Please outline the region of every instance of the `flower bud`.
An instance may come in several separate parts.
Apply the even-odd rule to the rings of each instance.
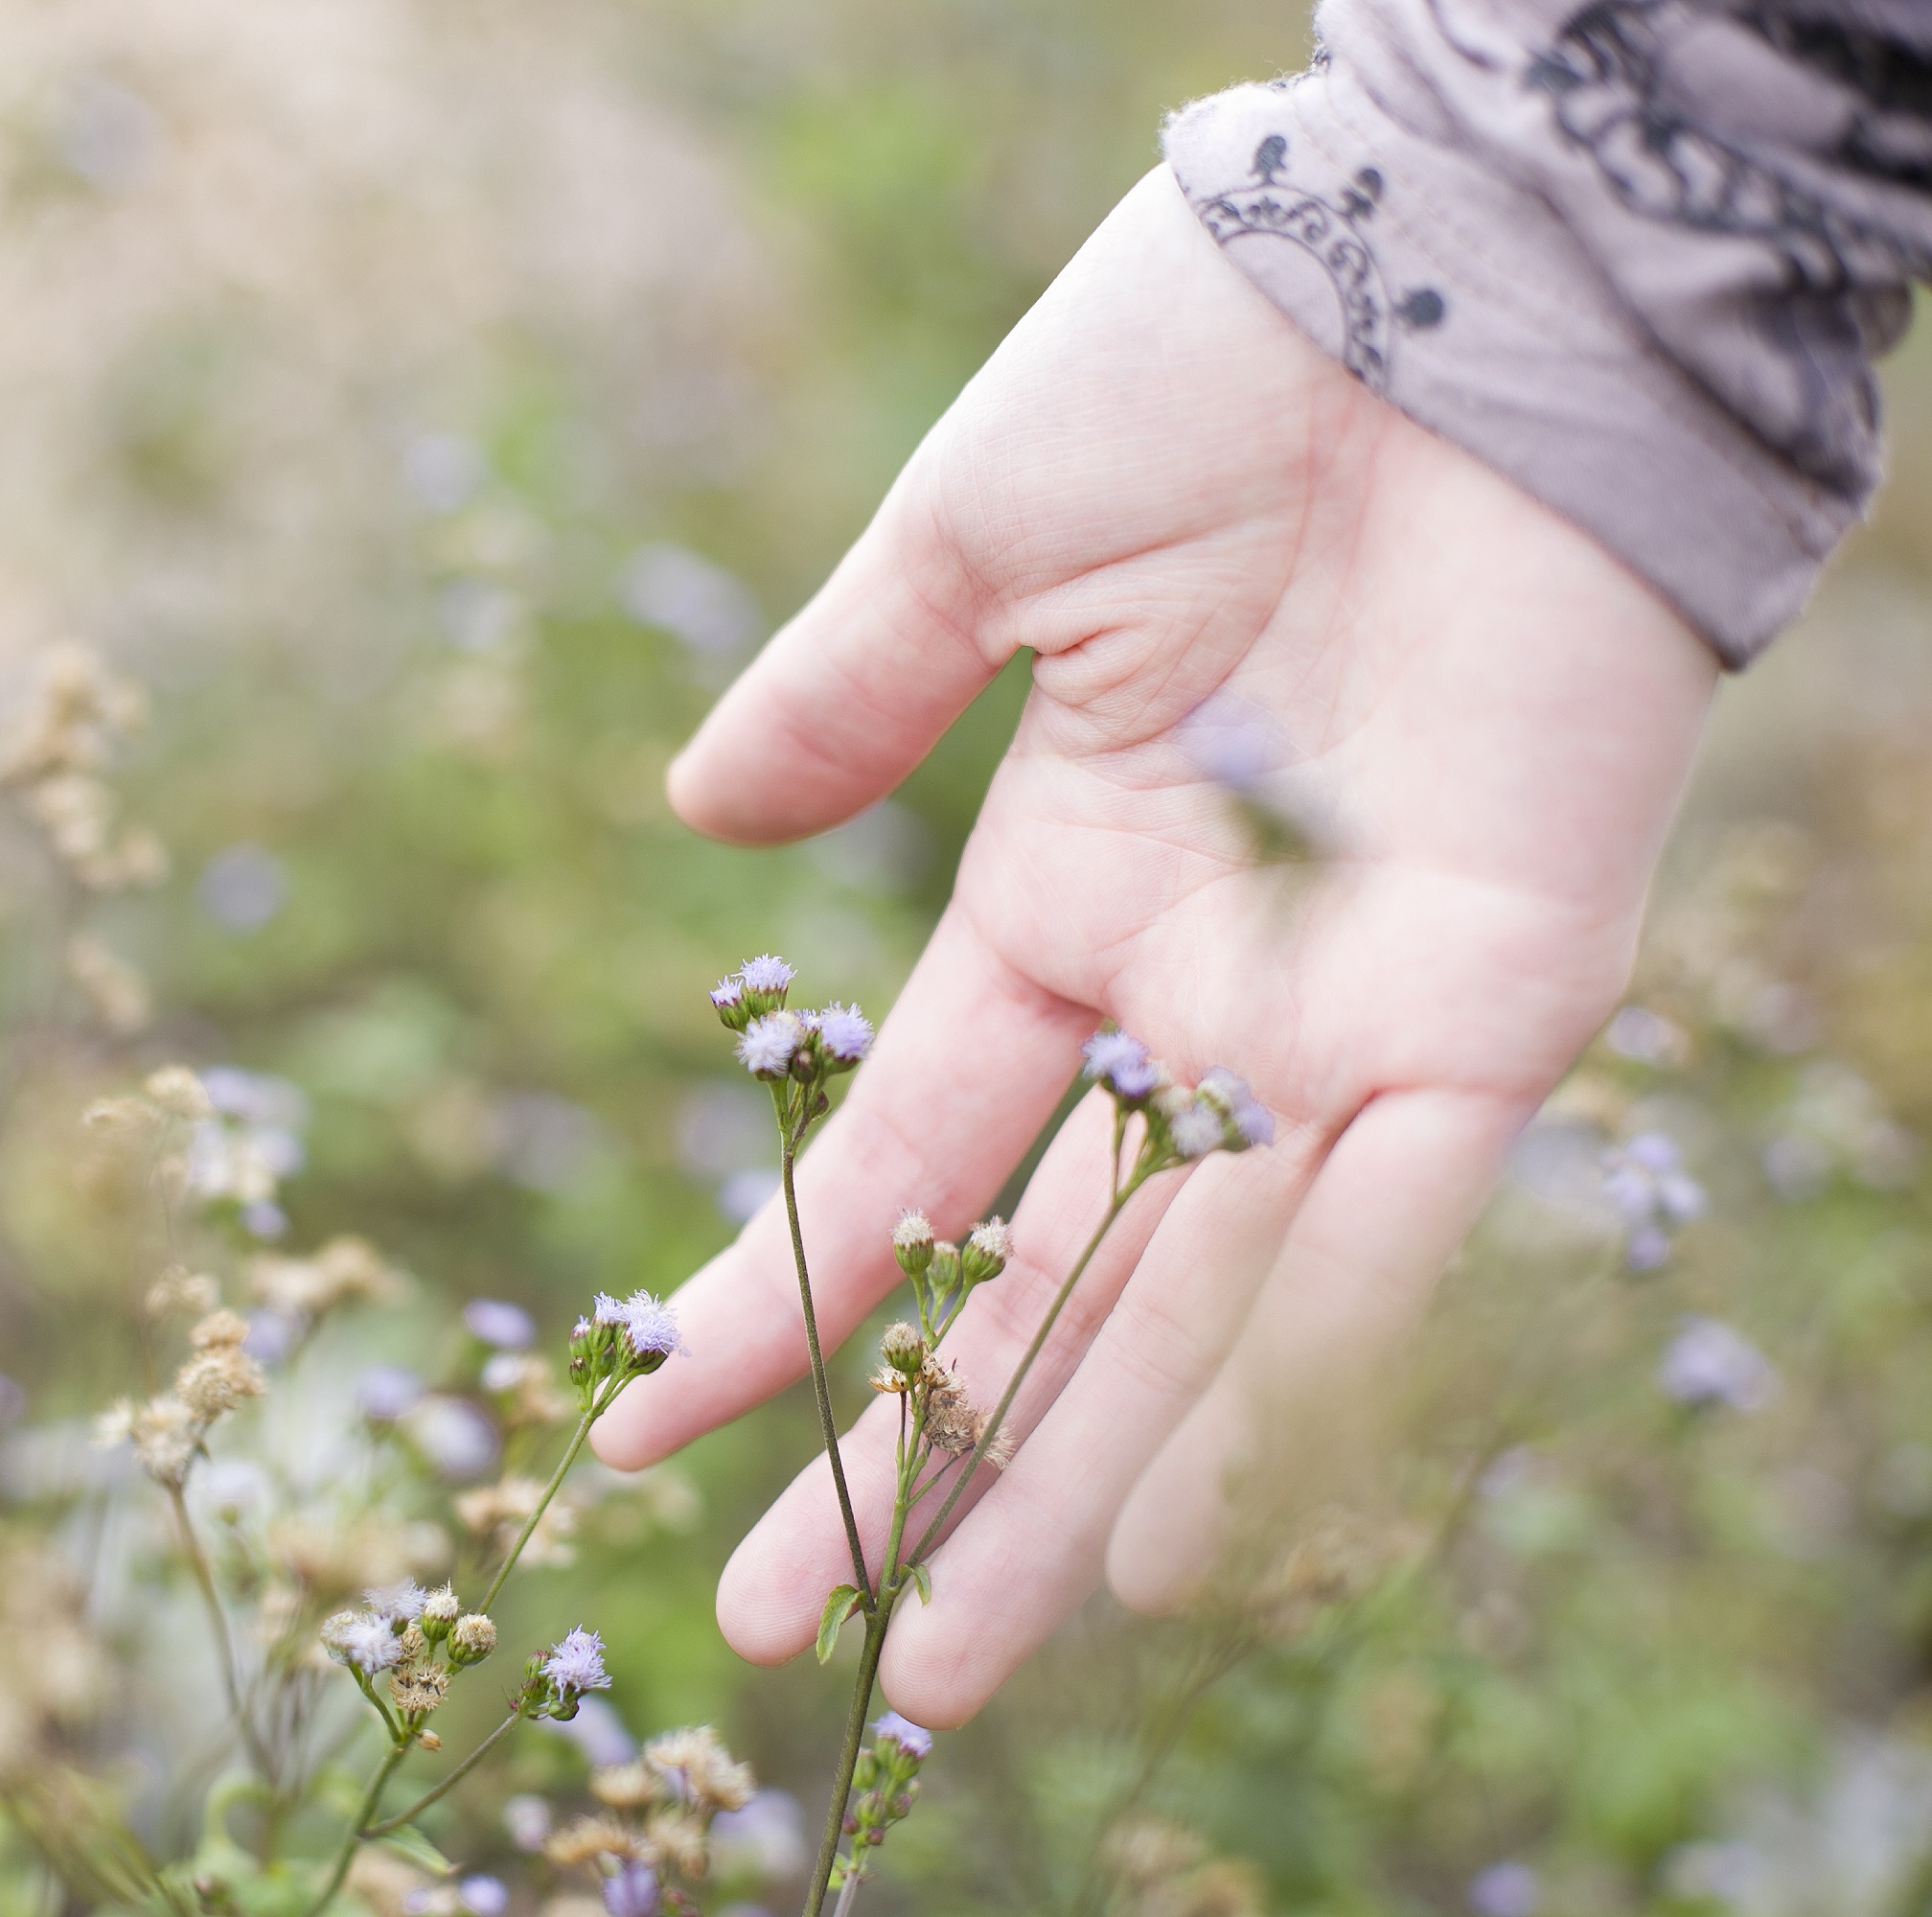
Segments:
[[[942,1298],[959,1283],[961,1275],[961,1256],[958,1247],[949,1241],[940,1240],[933,1245],[928,1280],[932,1292]]]
[[[743,1031],[752,1016],[742,981],[734,976],[721,981],[709,993],[710,1001],[726,1029],[738,1032]]]
[[[497,1628],[489,1616],[477,1612],[459,1616],[449,1628],[450,1658],[453,1665],[463,1666],[481,1662],[493,1653],[497,1644]]]
[[[961,1254],[961,1268],[967,1283],[976,1285],[999,1277],[1011,1258],[1013,1250],[1011,1229],[997,1215],[974,1228]]]
[[[447,1585],[426,1597],[419,1620],[426,1640],[432,1645],[446,1638],[460,1614],[460,1604],[452,1588]]]
[[[419,1731],[416,1741],[425,1751],[433,1754],[441,1751],[443,1747],[443,1741],[437,1733],[426,1729]]]
[[[899,1264],[908,1277],[916,1281],[926,1273],[933,1260],[934,1236],[931,1222],[922,1211],[908,1210],[902,1213],[893,1234],[894,1254]]]
[[[901,1374],[909,1377],[917,1374],[926,1356],[925,1343],[917,1328],[903,1320],[888,1326],[882,1337],[881,1353],[888,1366]]]

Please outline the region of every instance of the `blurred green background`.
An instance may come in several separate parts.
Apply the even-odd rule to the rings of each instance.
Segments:
[[[0,982],[9,1030],[0,1166],[0,1366],[26,1393],[1,1406],[22,1433],[92,1412],[132,1374],[135,1276],[71,1175],[68,1127],[84,1098],[176,1055],[284,1075],[309,1096],[308,1169],[288,1188],[290,1244],[364,1233],[444,1301],[519,1299],[558,1339],[592,1289],[671,1288],[726,1239],[770,1170],[759,1099],[734,1079],[702,990],[747,953],[786,952],[812,990],[885,1010],[920,947],[1025,686],[1017,661],[888,804],[809,844],[755,854],[698,843],[667,815],[662,770],[720,687],[833,565],[922,432],[1155,152],[1161,112],[1229,81],[1302,64],[1306,24],[1293,6],[1136,1],[310,0],[12,3],[0,26],[0,690],[19,699],[48,643],[79,636],[149,689],[154,719],[115,774],[126,807],[172,848],[166,884],[97,902],[77,897],[22,819],[0,840]],[[1146,1753],[1170,1758],[1134,1806],[1201,1834],[1165,1875],[1115,1869],[1114,1908],[1165,1914],[1723,1910],[1921,1917],[1932,1816],[1932,1245],[1915,1136],[1932,1122],[1932,773],[1925,756],[1932,581],[1932,340],[1890,368],[1897,475],[1800,635],[1729,691],[1668,869],[1634,1002],[1660,1021],[1593,1053],[1444,1293],[1388,1496],[1451,1530],[1423,1571],[1356,1613],[1260,1650],[1222,1683],[1223,1627],[1132,1627],[1102,1602],[931,1767],[929,1800],[893,1844],[878,1906],[933,1912],[1068,1909]],[[747,1673],[717,1636],[709,1589],[729,1546],[816,1442],[796,1394],[696,1446],[678,1467],[697,1497],[676,1524],[593,1527],[580,1566],[526,1582],[529,1630],[594,1615],[611,1641],[619,1708],[637,1730],[704,1717],[816,1817],[841,1687],[814,1669]],[[1662,1127],[1680,1143],[1712,1203],[1654,1277],[1602,1279],[1615,1229],[1570,1196],[1578,1146]],[[1658,1355],[1690,1312],[1741,1325],[1782,1379],[1766,1403],[1687,1409],[1656,1386]],[[145,977],[153,1010],[108,1032],[60,972],[77,928]],[[571,1754],[547,1744],[513,1757],[500,1787],[568,1788]],[[448,1839],[487,1861],[507,1842],[481,1809]],[[424,1321],[370,1331],[369,1358],[408,1356]]]

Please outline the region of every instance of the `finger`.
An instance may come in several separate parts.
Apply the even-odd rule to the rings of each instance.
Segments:
[[[978,1407],[990,1411],[1104,1209],[1113,1107],[1095,1092],[1063,1124],[1030,1183],[1014,1220],[1015,1256],[998,1281],[978,1289],[943,1350]],[[812,1643],[826,1593],[852,1576],[826,1462],[821,1456],[802,1471],[734,1554],[721,1581],[718,1616],[728,1642],[754,1662],[781,1662]],[[1036,1419],[1116,1298],[1168,1195],[1164,1182],[1138,1195],[1083,1277],[1014,1410],[1018,1420]],[[895,1489],[896,1403],[873,1404],[840,1444],[872,1570],[877,1572]],[[943,1491],[916,1507],[907,1542],[912,1543],[943,1500]]]
[[[1003,662],[1005,654],[983,650],[977,632],[978,591],[954,544],[943,535],[916,457],[867,529],[818,593],[771,641],[718,704],[669,771],[669,794],[678,816],[702,833],[746,843],[799,838],[843,820],[898,785]]]
[[[795,1185],[808,1245],[821,1344],[834,1349],[899,1280],[889,1237],[901,1207],[925,1208],[943,1233],[977,1217],[1034,1140],[1071,1079],[1092,1014],[1043,991],[992,954],[955,908],[946,913],[840,1110],[799,1164]],[[681,1288],[673,1300],[690,1354],[630,1387],[592,1431],[597,1455],[625,1469],[654,1462],[770,1396],[807,1371],[808,1351],[787,1218],[775,1195],[729,1247]]]
[[[1227,1363],[1135,1487],[1117,1519],[1106,1555],[1107,1579],[1123,1603],[1156,1612],[1182,1605],[1209,1571],[1229,1523],[1228,1480],[1243,1468],[1276,1486],[1322,1442],[1334,1443],[1338,1422],[1351,1427],[1376,1396],[1371,1381],[1419,1317],[1444,1265],[1478,1216],[1514,1138],[1531,1112],[1526,1100],[1460,1090],[1433,1089],[1385,1094],[1368,1104],[1337,1143],[1308,1196]]]
[[[932,1559],[932,1603],[897,1614],[880,1674],[897,1707],[921,1723],[948,1726],[970,1717],[1098,1585],[1114,1519],[1138,1475],[1214,1374],[1241,1325],[1314,1168],[1314,1150],[1290,1143],[1288,1149],[1209,1159],[1189,1174],[1081,1365],[973,1513]]]

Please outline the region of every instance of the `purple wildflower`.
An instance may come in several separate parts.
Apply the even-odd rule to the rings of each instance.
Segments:
[[[1175,1147],[1184,1159],[1199,1159],[1222,1147],[1226,1142],[1227,1120],[1220,1109],[1206,1099],[1198,1097],[1183,1105],[1169,1116],[1168,1128]]]
[[[659,1906],[657,1879],[651,1867],[635,1859],[626,1859],[616,1875],[604,1879],[601,1895],[609,1917],[654,1917]]]
[[[710,990],[709,999],[716,1008],[724,1009],[741,1003],[744,991],[744,982],[736,977],[726,977]]]
[[[755,1075],[777,1077],[784,1074],[807,1029],[795,1012],[780,1010],[753,1019],[739,1039],[736,1048],[737,1057]]]
[[[873,1042],[874,1028],[856,1005],[850,1007],[835,1002],[817,1015],[816,1024],[820,1043],[826,1052],[842,1063],[855,1064],[865,1057]]]
[[[418,1374],[403,1367],[389,1365],[379,1365],[366,1369],[357,1380],[356,1393],[358,1405],[364,1417],[379,1423],[391,1423],[402,1418],[421,1401],[425,1391],[424,1381]]]
[[[1274,1116],[1255,1097],[1247,1081],[1227,1068],[1216,1066],[1204,1076],[1199,1087],[1200,1093],[1223,1108],[1247,1146],[1264,1146],[1273,1143],[1275,1135]]]
[[[932,1746],[932,1733],[911,1722],[895,1711],[887,1710],[871,1727],[877,1739],[893,1739],[907,1755],[916,1760],[922,1760],[930,1754]]]
[[[601,1293],[596,1300],[597,1322],[621,1326],[633,1356],[641,1360],[656,1352],[667,1356],[684,1351],[671,1306],[641,1289],[622,1302]]]
[[[553,1647],[542,1666],[543,1674],[560,1693],[574,1694],[610,1688],[611,1681],[605,1669],[603,1641],[598,1633],[579,1627],[573,1629]]]
[[[744,988],[756,993],[773,994],[785,991],[796,976],[795,969],[779,956],[766,954],[746,961],[737,976]]]
[[[1723,1406],[1748,1413],[1767,1404],[1778,1389],[1778,1373],[1762,1352],[1730,1326],[1710,1318],[1687,1317],[1658,1364],[1657,1382],[1666,1395],[1690,1407]]]
[[[1542,1886],[1536,1871],[1521,1861],[1507,1860],[1493,1864],[1478,1874],[1468,1886],[1467,1903],[1475,1917],[1534,1917],[1542,1905]]]
[[[1161,1070],[1142,1042],[1123,1030],[1102,1031],[1094,1033],[1083,1046],[1085,1076],[1106,1084],[1118,1096],[1132,1100],[1146,1097],[1161,1081]]]
[[[468,1329],[482,1342],[501,1350],[520,1351],[528,1348],[536,1339],[536,1326],[530,1314],[520,1306],[506,1301],[479,1298],[470,1301],[461,1314]]]
[[[499,1878],[486,1874],[476,1874],[462,1880],[458,1886],[458,1898],[462,1907],[473,1917],[502,1917],[509,1905],[509,1890]]]

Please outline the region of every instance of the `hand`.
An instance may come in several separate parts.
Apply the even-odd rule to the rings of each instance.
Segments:
[[[898,1282],[887,1239],[900,1206],[923,1206],[946,1233],[977,1217],[1054,1108],[1099,1017],[1116,1018],[1187,1079],[1221,1062],[1249,1077],[1280,1124],[1274,1146],[1168,1176],[1138,1197],[1087,1278],[1015,1409],[1024,1445],[933,1558],[932,1605],[900,1607],[881,1673],[894,1706],[927,1725],[967,1718],[1106,1574],[1126,1603],[1154,1609],[1181,1601],[1216,1548],[1226,1466],[1249,1449],[1255,1383],[1295,1394],[1370,1360],[1412,1318],[1484,1199],[1512,1137],[1614,1005],[1626,979],[1647,884],[1715,677],[1711,654],[1656,595],[1569,523],[1377,400],[1314,347],[1222,258],[1162,172],[1132,192],[934,428],[837,573],[720,703],[670,774],[679,816],[712,836],[758,843],[822,830],[890,790],[1018,647],[1035,651],[1034,688],[964,856],[953,901],[849,1094],[799,1172],[821,1328],[838,1341]],[[627,1467],[660,1457],[800,1375],[806,1353],[783,1216],[774,1204],[678,1295],[691,1351],[605,1418],[597,1449]],[[955,1337],[962,1378],[989,1407],[1104,1202],[1106,1119],[1095,1097],[1062,1129],[1019,1210],[1015,1265],[976,1295]],[[809,1467],[734,1555],[720,1587],[720,1623],[743,1655],[775,1663],[811,1644],[824,1595],[851,1572],[824,1460]],[[1174,728],[1216,692],[1271,715],[1286,756],[1280,796],[1319,828],[1332,855],[1299,895],[1248,859],[1225,795],[1201,774]],[[889,1506],[894,1406],[882,1399],[845,1441],[846,1468],[875,1563]]]

